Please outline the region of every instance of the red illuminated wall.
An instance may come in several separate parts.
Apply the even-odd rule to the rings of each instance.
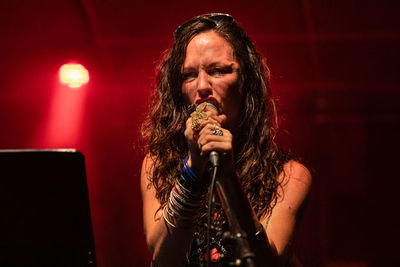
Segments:
[[[99,266],[149,266],[149,257],[143,234],[139,177],[142,158],[139,142],[139,128],[147,107],[148,96],[154,81],[154,70],[162,52],[171,44],[173,30],[185,20],[199,14],[215,11],[230,13],[243,25],[267,59],[272,73],[272,84],[281,117],[282,132],[279,139],[281,144],[298,155],[313,172],[314,184],[306,217],[301,226],[295,246],[299,257],[306,266],[398,266],[397,248],[399,215],[395,212],[399,185],[396,167],[400,145],[399,136],[400,93],[399,89],[400,49],[400,5],[395,1],[326,1],[308,0],[286,1],[204,1],[191,3],[187,1],[113,1],[72,0],[42,1],[0,1],[0,148],[45,148],[74,147],[83,152],[86,158],[90,200],[98,262]],[[90,71],[91,81],[80,90],[71,91],[58,83],[58,68],[69,60],[79,61]]]

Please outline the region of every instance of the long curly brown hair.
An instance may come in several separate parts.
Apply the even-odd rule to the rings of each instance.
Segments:
[[[237,132],[234,138],[234,160],[237,174],[253,208],[258,217],[270,212],[273,200],[277,195],[278,182],[277,177],[282,170],[283,164],[289,160],[289,156],[279,150],[274,140],[277,128],[277,117],[274,103],[271,93],[269,81],[270,73],[265,61],[261,57],[245,32],[233,19],[228,23],[218,23],[207,15],[194,18],[183,24],[179,29],[179,33],[175,32],[175,41],[173,45],[167,52],[161,62],[148,114],[141,129],[145,152],[150,156],[154,163],[151,179],[148,186],[154,186],[156,195],[162,206],[166,205],[170,192],[181,170],[184,158],[188,152],[188,147],[184,138],[185,122],[188,118],[188,109],[181,90],[182,80],[181,70],[186,54],[186,48],[190,40],[197,34],[208,31],[214,31],[231,44],[240,68],[241,93],[243,97],[243,103]]]

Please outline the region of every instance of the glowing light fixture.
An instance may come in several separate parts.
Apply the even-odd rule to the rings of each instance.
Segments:
[[[64,64],[60,69],[60,79],[61,83],[66,84],[71,88],[78,88],[89,81],[89,74],[87,70],[83,65],[79,64]]]

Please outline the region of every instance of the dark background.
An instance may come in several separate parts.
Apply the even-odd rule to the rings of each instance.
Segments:
[[[196,15],[211,12],[231,13],[251,36],[260,52],[266,56],[272,73],[272,84],[281,117],[282,132],[279,139],[282,146],[290,149],[300,157],[313,173],[313,188],[306,216],[301,225],[295,246],[299,257],[306,266],[399,266],[398,249],[400,235],[397,198],[399,190],[398,160],[400,124],[400,62],[400,5],[398,1],[351,1],[347,0],[329,1],[316,0],[278,1],[192,1],[54,0],[42,1],[2,0],[0,7],[0,148],[77,148],[86,155],[89,190],[98,266],[149,266],[149,256],[143,234],[139,177],[143,155],[139,148],[139,128],[148,104],[148,96],[154,82],[154,70],[162,52],[170,46],[173,40],[172,33],[179,24]],[[79,90],[71,90],[59,84],[57,75],[60,66],[70,60],[86,65],[91,77],[90,83]]]

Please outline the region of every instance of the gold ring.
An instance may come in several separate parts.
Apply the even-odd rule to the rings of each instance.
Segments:
[[[204,111],[204,110],[206,106],[206,102],[204,102],[202,103],[196,107],[196,110],[190,114],[190,116],[192,119],[192,130],[197,131],[198,131],[201,129],[201,125],[199,121],[201,119],[207,119],[208,117],[208,116]]]
[[[201,126],[198,120],[199,119],[196,119],[192,118],[192,123],[191,127],[193,131],[198,131],[202,128],[199,126]]]

